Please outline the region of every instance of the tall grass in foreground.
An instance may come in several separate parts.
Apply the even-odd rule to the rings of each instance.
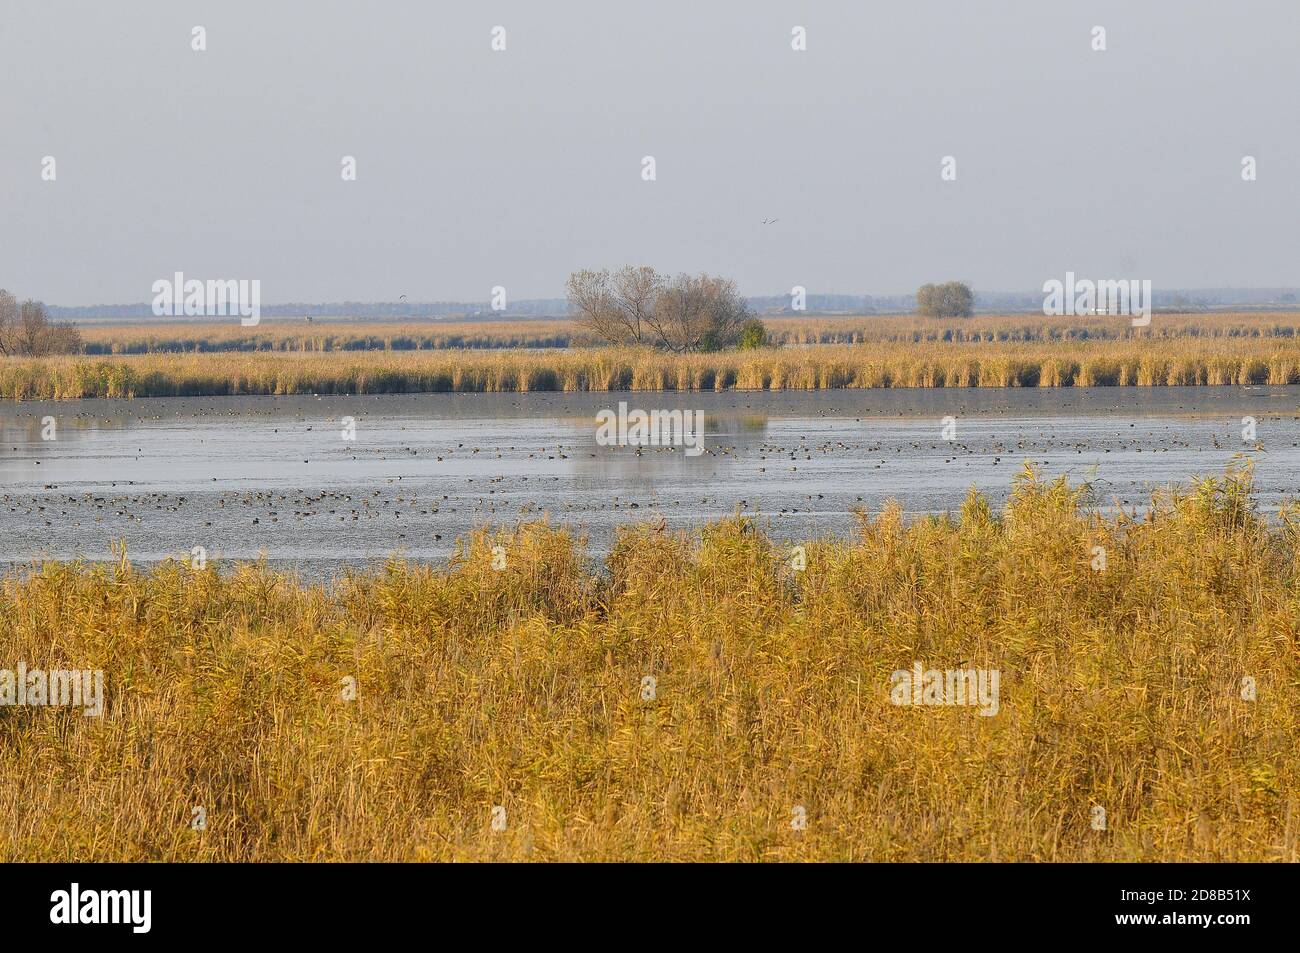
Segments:
[[[372,352],[353,354],[199,354],[104,358],[0,359],[0,397],[15,399],[55,398],[469,392],[764,390],[811,390],[840,388],[1141,386],[1281,384],[1300,383],[1300,342],[1280,343],[1274,338],[1201,340],[1194,339],[990,344],[882,344],[678,355],[639,349],[595,348],[566,352],[524,351],[436,351],[412,353]]]
[[[1240,472],[1158,500],[1146,518],[1107,518],[1080,508],[1080,489],[1025,474],[1002,515],[972,494],[957,517],[905,523],[896,507],[860,521],[855,542],[810,542],[803,573],[748,519],[727,520],[686,537],[639,526],[624,532],[598,575],[568,532],[537,523],[472,535],[446,570],[394,560],[384,571],[317,588],[248,564],[227,571],[50,564],[0,584],[0,664],[104,669],[109,708],[102,720],[50,709],[0,709],[0,860],[662,859],[1043,860],[1296,860],[1300,714],[1296,529],[1288,512],[1274,530],[1250,511],[1248,477]],[[984,718],[968,707],[908,708],[889,704],[889,673],[914,664],[1001,670],[1001,712]],[[190,829],[192,806],[207,809],[207,831]],[[507,830],[491,830],[493,806],[506,807]],[[1089,826],[1093,805],[1106,808],[1107,830]],[[806,808],[807,830],[791,830],[792,807]],[[1106,571],[1092,570],[1093,546],[1107,549]],[[1257,681],[1257,700],[1240,697],[1244,675]],[[508,552],[505,570],[491,569],[493,545]],[[657,698],[641,699],[644,676],[657,678]],[[356,700],[341,699],[340,681],[357,679]]]

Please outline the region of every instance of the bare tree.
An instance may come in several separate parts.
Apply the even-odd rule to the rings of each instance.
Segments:
[[[705,300],[705,332],[696,345],[696,349],[713,350],[739,345],[743,327],[753,317],[753,313],[739,293],[733,280],[701,274],[700,281]]]
[[[607,341],[616,341],[621,336],[622,330],[614,325],[613,317],[612,296],[609,287],[609,271],[580,270],[571,274],[565,284],[570,310],[574,314],[576,323]]]
[[[628,345],[649,345],[677,352],[708,350],[739,345],[743,325],[754,317],[731,280],[704,274],[694,276],[683,274],[669,280],[648,267],[627,266],[615,272],[586,270],[573,273],[567,283],[569,302],[578,323],[609,343]]]
[[[613,304],[620,316],[623,324],[629,331],[635,343],[644,343],[649,319],[653,312],[656,300],[663,286],[663,279],[653,268],[646,266],[626,266],[612,275],[613,295]]]
[[[16,353],[16,343],[13,338],[17,327],[18,313],[18,307],[16,299],[7,291],[0,288],[0,355],[9,356]]]
[[[31,300],[19,303],[9,292],[0,290],[0,354],[7,356],[43,356],[78,352],[81,348],[81,336],[72,324],[50,322],[44,304]]]
[[[566,285],[569,301],[579,324],[610,343],[626,345],[639,345],[645,343],[649,319],[663,279],[652,268],[626,266],[616,272],[583,270],[572,274]]]
[[[696,276],[681,274],[666,284],[657,299],[650,323],[656,345],[677,352],[706,351],[738,345],[743,325],[754,316],[731,280],[703,274]]]
[[[682,273],[666,283],[657,297],[649,322],[656,346],[679,352],[690,350],[689,343],[703,332],[704,297],[697,278]]]

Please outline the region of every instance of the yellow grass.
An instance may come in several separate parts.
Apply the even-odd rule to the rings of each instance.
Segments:
[[[750,520],[730,520],[685,537],[642,527],[626,531],[598,575],[568,533],[538,523],[472,536],[446,570],[401,562],[321,589],[248,564],[223,570],[50,564],[0,582],[0,666],[103,668],[109,707],[103,719],[54,709],[0,708],[0,860],[670,859],[1027,860],[1296,860],[1300,718],[1296,538],[1289,514],[1272,530],[1250,512],[1245,473],[1161,500],[1148,518],[1108,518],[1080,509],[1077,489],[1023,477],[1004,515],[972,495],[957,518],[904,523],[895,507],[861,521],[854,541],[810,541],[803,573]],[[891,671],[924,666],[997,668],[1002,674],[999,714],[983,718],[972,707],[897,707],[888,700]],[[205,807],[207,830],[190,829],[193,807]],[[505,807],[506,830],[491,829],[493,806]],[[1107,830],[1091,828],[1094,806],[1106,808]],[[1244,676],[1256,679],[1257,700],[1240,697]],[[806,809],[807,830],[792,830],[793,808]],[[1091,568],[1096,545],[1109,554],[1105,571]],[[654,700],[642,700],[644,676],[658,679]],[[508,553],[504,570],[491,568],[493,545]],[[356,678],[357,699],[343,700],[341,682]]]
[[[228,351],[324,352],[343,351],[590,347],[600,343],[571,320],[457,321],[413,320],[390,322],[320,319],[308,325],[303,319],[267,318],[254,328],[245,328],[233,320],[85,326],[81,329],[86,352],[92,355]],[[913,315],[882,315],[831,317],[769,317],[764,320],[773,343],[787,346],[821,344],[954,342],[1017,342],[1175,338],[1295,337],[1300,334],[1300,311],[1202,314],[1156,314],[1149,328],[1133,329],[1128,317],[1047,317],[1034,315],[980,316],[968,318],[929,319]]]
[[[234,319],[220,322],[179,322],[120,325],[88,325],[80,328],[86,353],[93,355],[137,354],[167,352],[275,351],[282,352],[320,352],[382,350],[426,350],[472,348],[559,348],[590,345],[595,342],[568,320],[539,320],[486,322],[444,322],[440,321],[368,322],[321,320],[308,324],[302,319],[265,319],[257,326],[245,329]]]
[[[1170,340],[955,343],[883,343],[682,355],[622,348],[594,348],[571,351],[451,351],[290,354],[163,354],[106,358],[0,359],[0,398],[47,398],[390,393],[760,389],[781,390],[902,387],[1027,387],[1287,384],[1300,382],[1300,341],[1269,337],[1203,339],[1188,337]]]

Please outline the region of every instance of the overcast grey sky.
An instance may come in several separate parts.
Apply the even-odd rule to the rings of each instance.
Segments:
[[[5,0],[0,8],[0,286],[59,305],[149,301],[153,282],[178,270],[197,278],[260,278],[263,301],[486,299],[497,284],[513,299],[559,296],[570,270],[632,263],[733,276],[745,293],[907,293],[926,280],[968,279],[977,290],[1035,290],[1051,276],[1148,277],[1159,288],[1300,285],[1300,4],[1295,0],[1051,0],[909,0],[905,2],[428,2]],[[1241,158],[1258,158],[1258,181],[1241,181]],[[940,181],[942,156],[956,157],[957,181]],[[807,27],[807,52],[790,49],[793,26]],[[341,180],[342,156],[357,157],[357,181]],[[641,156],[655,156],[657,181],[642,181]],[[192,26],[206,27],[207,51],[191,50]],[[490,50],[492,26],[505,26],[507,50]],[[57,181],[41,181],[43,156],[56,157]],[[1107,51],[1092,51],[1092,26],[1106,27]]]

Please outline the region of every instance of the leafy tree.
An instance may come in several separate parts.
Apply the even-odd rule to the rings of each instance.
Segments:
[[[745,322],[741,329],[739,344],[739,348],[743,350],[748,349],[761,348],[768,345],[768,336],[766,328],[762,321],[755,318]]]
[[[973,292],[965,282],[951,281],[940,284],[927,283],[919,288],[916,294],[917,311],[922,315],[936,317],[965,317],[973,314]]]

